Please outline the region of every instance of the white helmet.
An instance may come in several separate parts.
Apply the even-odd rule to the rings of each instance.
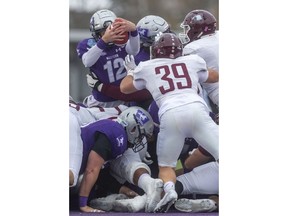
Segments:
[[[161,17],[154,15],[150,15],[143,17],[137,24],[136,26],[140,36],[140,40],[143,45],[144,46],[149,47],[147,46],[151,46],[155,39],[154,39],[157,34],[161,32],[162,33],[170,33],[170,25]]]
[[[132,106],[123,111],[117,118],[117,122],[121,124],[125,129],[127,133],[128,141],[132,144],[132,148],[134,152],[136,152],[140,151],[144,148],[147,143],[147,141],[146,137],[151,137],[153,133],[154,126],[153,121],[151,116],[147,111],[140,107],[136,106]]]
[[[90,20],[90,32],[91,32],[93,37],[97,40],[100,38],[101,38],[100,32],[105,31],[108,26],[113,23],[116,18],[116,15],[112,11],[105,9],[101,10],[100,10],[94,13]]]

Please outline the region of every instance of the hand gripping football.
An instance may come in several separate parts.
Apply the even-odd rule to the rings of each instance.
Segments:
[[[125,32],[120,35],[123,35],[125,36],[123,39],[115,40],[112,42],[116,45],[121,46],[127,43],[127,42],[129,38],[129,32]],[[113,24],[122,20],[116,18],[112,25],[113,28]]]

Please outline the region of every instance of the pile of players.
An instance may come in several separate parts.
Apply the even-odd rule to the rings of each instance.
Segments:
[[[219,101],[218,32],[216,28],[217,21],[211,13],[205,10],[194,10],[188,13],[181,24],[183,31],[179,36],[172,32],[168,23],[161,17],[154,15],[145,16],[136,25],[130,21],[116,16],[111,10],[102,9],[93,14],[90,21],[91,38],[82,40],[77,47],[78,56],[90,72],[87,76],[87,82],[93,92],[81,102],[75,101],[69,96],[69,168],[70,208],[88,212],[116,211],[121,212],[167,212],[170,208],[185,212],[205,212],[218,211],[219,179]],[[129,32],[129,39],[125,41],[125,32]]]

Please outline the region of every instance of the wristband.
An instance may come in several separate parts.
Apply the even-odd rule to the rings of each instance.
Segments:
[[[136,37],[138,34],[138,30],[137,29],[133,31],[131,31],[131,35],[132,37]]]
[[[132,69],[128,70],[127,75],[128,76],[129,75],[133,77],[134,77],[134,71],[135,70]]]
[[[87,206],[88,197],[80,196],[79,197],[79,207],[83,207]]]

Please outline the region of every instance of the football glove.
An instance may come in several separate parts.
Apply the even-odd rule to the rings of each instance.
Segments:
[[[99,79],[92,74],[94,73],[90,73],[86,75],[87,80],[87,84],[93,89],[99,91],[100,93],[103,85],[103,83],[102,82],[98,80]]]
[[[124,66],[127,72],[127,75],[129,75],[133,76],[133,71],[136,67],[137,65],[135,64],[135,60],[133,55],[128,55],[125,57]]]

